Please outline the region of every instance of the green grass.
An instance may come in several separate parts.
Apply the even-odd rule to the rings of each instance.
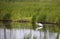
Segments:
[[[2,20],[4,18],[4,16],[6,16],[5,18],[7,19],[9,19],[9,17],[8,16],[6,16],[6,14],[10,14],[10,19],[12,19],[12,20],[22,20],[22,19],[29,20],[33,22],[42,21],[42,22],[53,22],[53,23],[60,23],[60,2],[0,2],[0,20]],[[7,18],[6,17],[7,17]],[[53,25],[52,25],[53,26]]]
[[[51,22],[55,22],[55,19],[57,21],[60,16],[60,3],[58,2],[8,2],[10,3],[6,2],[0,2],[1,6],[0,4],[0,19],[3,19],[3,16],[8,13],[12,14],[11,15],[11,19],[13,20],[17,20],[24,19],[32,20],[32,16],[33,18],[34,14],[37,20],[40,18],[41,19],[45,19],[41,17],[44,16],[43,14],[47,15],[46,16],[46,20],[45,21]]]

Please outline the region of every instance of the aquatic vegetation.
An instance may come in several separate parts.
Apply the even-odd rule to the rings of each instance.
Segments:
[[[9,29],[13,28],[11,26],[11,22],[9,21],[4,21],[2,22],[6,29],[7,28],[11,28]],[[3,17],[3,20],[11,20],[10,16],[11,18],[11,15],[9,13],[7,14]]]
[[[35,30],[37,26],[35,23],[38,22],[45,22],[58,23],[60,24],[60,2],[0,2],[0,20],[29,20],[32,24],[25,23],[21,24],[23,23],[12,22],[12,25],[11,22],[0,22],[0,24],[2,24],[7,28],[9,29],[14,28],[27,29],[32,29],[33,28]],[[56,25],[50,24],[52,25],[46,25],[48,26],[44,25],[45,26],[42,31],[45,31],[47,30],[45,29],[49,29],[49,32],[57,32],[58,34],[56,38],[57,39],[59,38],[60,29],[60,25]],[[26,36],[25,35],[24,39],[30,39],[30,35]],[[6,30],[4,30],[5,34],[6,36]],[[33,38],[34,39],[36,39],[35,35]],[[46,32],[45,32],[45,36],[46,35]],[[6,26],[6,24],[7,24],[7,25]],[[58,27],[57,28],[57,26],[58,26]],[[46,38],[47,37],[45,37],[45,38]],[[5,37],[5,39],[6,39],[6,38]]]
[[[36,27],[35,23],[37,22],[42,22],[40,21],[45,22],[59,23],[60,21],[60,2],[8,2],[10,3],[4,2],[0,2],[0,20],[3,20],[3,17],[5,19],[20,20],[24,19],[27,20],[31,20],[29,21],[34,22],[33,24],[32,22],[33,26],[32,24],[33,28],[35,27],[36,29]],[[9,14],[7,17],[6,14],[8,13],[12,16],[9,17]],[[56,30],[57,32],[57,29],[50,28],[52,30]],[[57,24],[56,27],[55,25],[48,25],[51,26],[55,26],[54,28],[56,28]],[[17,25],[19,23],[15,24]],[[18,26],[14,26],[16,27]],[[7,18],[5,18],[5,17],[6,17]],[[23,24],[22,23],[22,25],[23,25]],[[57,28],[58,28],[58,27],[57,26]]]
[[[36,16],[35,14],[32,18],[32,28],[35,30],[37,26],[36,25]]]

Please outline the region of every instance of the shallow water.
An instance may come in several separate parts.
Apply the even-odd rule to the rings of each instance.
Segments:
[[[37,27],[36,26],[35,24],[25,23],[12,23],[14,24],[10,25],[7,24],[7,26],[4,24],[0,25],[1,26],[3,26],[3,25],[7,27],[8,26],[9,27],[12,29],[10,29],[5,28],[4,30],[4,26],[3,28],[0,28],[0,39],[60,39],[60,28],[57,26],[58,27],[54,26],[49,25],[47,28],[47,26],[39,30],[33,30]],[[13,27],[14,28],[12,28],[12,27]]]
[[[13,29],[9,30],[11,29],[6,29],[6,39],[28,39],[26,38],[33,39],[35,35],[36,39],[44,39],[44,33],[43,31],[37,31],[30,29]],[[46,35],[45,34],[46,39],[56,39],[57,35],[57,33],[54,33],[48,31],[48,29],[46,33],[45,31]],[[0,29],[0,39],[4,39],[4,29]],[[60,35],[59,34],[59,39],[60,39]]]

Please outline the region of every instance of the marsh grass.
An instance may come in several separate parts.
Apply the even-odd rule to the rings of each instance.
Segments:
[[[49,20],[47,21],[53,22],[55,19],[56,17],[57,19],[60,14],[60,10],[59,12],[60,8],[58,7],[60,7],[59,2],[37,2],[39,3],[35,2],[26,2],[28,3],[24,2],[10,2],[8,3],[4,2],[0,2],[1,6],[0,4],[0,15],[1,19],[0,17],[1,20],[3,16],[4,15],[8,12],[9,13],[11,13],[11,19],[14,20],[27,19],[31,20],[34,15],[36,14],[37,17],[38,15],[37,19],[42,19],[40,18],[45,19],[40,16],[43,16],[44,13],[47,17],[46,18],[47,20],[45,21]],[[3,14],[2,15],[2,13],[3,13]],[[34,19],[35,19],[35,18],[34,17]]]
[[[32,28],[35,30],[37,26],[36,25],[36,15],[33,15],[32,20]]]
[[[11,15],[10,18],[6,16],[6,19],[12,19],[12,20],[22,20],[22,19],[25,19],[25,20],[30,20],[31,22],[34,22],[34,23],[31,23],[35,25],[31,25],[34,26],[33,28],[35,27],[36,29],[35,24],[36,22],[38,22],[38,21],[41,22],[42,21],[42,22],[52,22],[52,23],[60,23],[60,2],[0,2],[0,20],[3,20],[4,16],[8,13]],[[56,25],[51,25],[51,26],[55,26],[54,28],[56,29],[50,28],[52,32],[52,30],[56,30],[57,31],[57,29],[56,28],[57,26]],[[12,26],[18,25],[16,24]],[[19,23],[18,23],[19,24]],[[23,24],[22,24],[23,25]],[[60,25],[59,25],[60,26]],[[16,26],[17,27],[17,26]]]
[[[7,28],[11,28],[9,29],[13,28],[11,26],[11,22],[7,21],[8,22],[4,21],[2,22],[6,29]],[[11,20],[10,16],[11,18],[11,15],[9,13],[7,14],[3,17],[3,20],[9,20],[7,19]]]

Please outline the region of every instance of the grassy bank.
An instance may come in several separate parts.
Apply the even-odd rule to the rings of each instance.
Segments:
[[[29,20],[29,21],[34,22],[34,23],[38,21],[38,22],[51,22],[51,23],[60,23],[60,3],[59,2],[0,2],[0,20],[3,20],[3,19],[11,19],[11,20]],[[35,24],[30,24],[30,23],[28,24],[28,23],[23,23],[23,24],[22,23],[15,23],[15,22],[11,23],[9,22],[9,23],[5,23],[3,22],[3,24],[2,23],[1,21],[0,24],[2,24],[3,25],[4,24],[8,28],[25,28],[28,29],[28,28],[33,28],[33,29],[36,29],[37,26],[35,26]],[[49,25],[49,26],[47,25],[48,26],[47,29],[49,29],[50,30],[50,32],[58,32],[59,31],[60,32],[59,30],[60,30],[60,25],[58,27],[56,25]],[[8,24],[7,26],[5,24]],[[3,26],[0,26],[0,27],[3,27]],[[50,26],[50,27],[49,27]]]
[[[11,17],[10,19],[15,20],[19,20],[23,19],[32,21],[32,19],[36,21],[41,21],[45,22],[43,21],[50,22],[55,22],[53,23],[58,22],[60,21],[60,20],[57,19],[60,19],[60,3],[58,2],[0,2],[0,19],[3,19],[5,15],[9,13],[10,14],[11,14],[10,18]],[[7,16],[7,18],[8,18],[8,17]],[[35,17],[35,18],[34,19],[34,17]]]

